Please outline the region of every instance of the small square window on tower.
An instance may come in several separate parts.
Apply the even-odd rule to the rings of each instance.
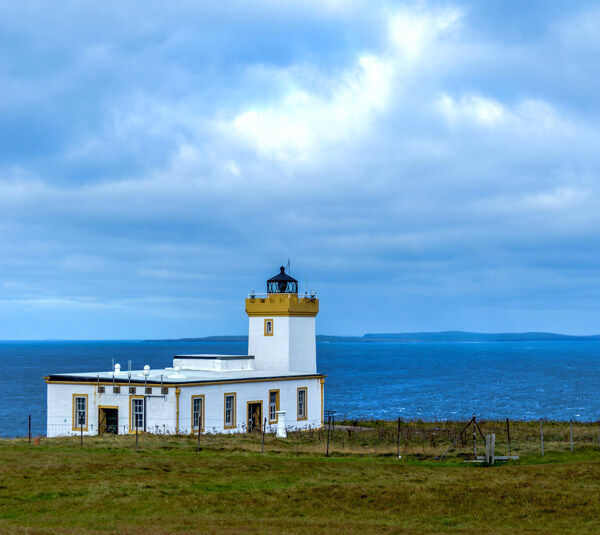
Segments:
[[[264,322],[264,335],[267,336],[273,336],[273,319],[265,319]]]

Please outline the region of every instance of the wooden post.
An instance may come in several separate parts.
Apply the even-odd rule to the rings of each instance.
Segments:
[[[136,415],[134,414],[135,421],[136,437],[136,450],[138,447],[138,423]]]
[[[476,435],[476,416],[474,413],[472,421],[473,425],[473,441],[474,455],[474,459],[477,460],[477,454]]]
[[[399,417],[398,420],[397,439],[397,457],[400,458],[400,433],[401,421],[401,417]]]
[[[330,456],[329,455],[329,445],[330,439],[331,421],[331,414],[328,418],[328,427],[327,440],[327,444],[326,457]]]
[[[80,445],[82,448],[83,444],[83,422],[84,421],[80,420]]]
[[[485,448],[485,461],[490,465],[494,464],[495,456],[494,452],[495,448],[495,433],[490,433],[486,435]]]
[[[28,420],[28,424],[29,430],[28,434],[29,440],[29,446],[31,443],[31,415],[29,415]]]
[[[541,451],[542,457],[544,454],[544,445],[543,426],[543,421],[540,417],[540,427],[541,445]]]
[[[262,435],[262,440],[261,453],[264,453],[265,435],[267,420],[265,416]]]
[[[509,457],[511,456],[511,447],[510,434],[509,419],[507,416],[506,420],[507,432],[508,439]]]
[[[197,452],[201,451],[200,443],[201,427],[201,418],[199,415],[198,428],[197,447]]]
[[[570,448],[571,454],[573,451],[573,429],[572,418],[570,421]]]

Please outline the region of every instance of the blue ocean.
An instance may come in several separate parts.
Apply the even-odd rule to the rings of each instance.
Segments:
[[[519,342],[334,342],[317,342],[318,371],[327,375],[325,387],[325,410],[336,410],[336,417],[441,420],[467,420],[475,413],[479,418],[550,419],[593,421],[600,420],[600,341]],[[0,392],[0,437],[25,436],[28,431],[28,415],[32,415],[32,430],[35,435],[45,435],[46,409],[46,387],[43,376],[54,373],[110,370],[114,358],[125,370],[129,359],[136,370],[148,363],[152,368],[170,366],[173,355],[199,353],[244,354],[248,351],[244,342],[50,341],[46,342],[0,342],[0,364],[3,370]]]

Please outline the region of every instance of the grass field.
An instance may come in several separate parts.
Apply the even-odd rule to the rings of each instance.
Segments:
[[[534,437],[539,440],[539,423],[514,424],[515,444],[520,461],[486,466],[463,462],[469,448],[461,446],[443,461],[436,461],[432,454],[444,450],[453,435],[440,431],[440,424],[415,424],[402,446],[402,459],[397,459],[394,443],[386,444],[383,424],[376,425],[373,433],[354,433],[346,428],[336,431],[332,457],[324,457],[324,434],[296,433],[287,440],[266,436],[265,453],[261,454],[261,436],[202,436],[202,451],[196,451],[196,438],[141,436],[136,450],[134,436],[86,438],[81,448],[79,438],[43,439],[37,446],[22,439],[0,441],[0,533],[150,533],[341,533],[562,533],[569,534],[600,533],[600,452],[594,425],[576,427],[574,454],[564,440],[568,424],[547,423],[548,441],[544,458],[536,450]],[[435,447],[428,433],[439,433]],[[499,421],[497,442],[502,445]],[[485,431],[495,429],[491,421]]]

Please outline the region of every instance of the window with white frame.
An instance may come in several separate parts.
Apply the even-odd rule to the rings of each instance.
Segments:
[[[192,425],[194,430],[203,430],[203,413],[204,397],[198,396],[192,397]]]
[[[277,412],[279,409],[279,390],[270,390],[269,393],[269,420],[271,423],[277,421]]]
[[[225,399],[224,422],[224,427],[229,428],[235,427],[235,394],[225,394]]]
[[[273,319],[265,319],[264,322],[264,335],[267,336],[273,336]]]
[[[297,392],[297,416],[298,420],[307,419],[307,388],[299,388]]]
[[[144,402],[144,398],[131,398],[131,414],[132,416],[131,420],[132,430],[144,430],[145,426]]]
[[[79,429],[82,427],[87,429],[87,396],[74,396],[74,417],[73,428]]]

